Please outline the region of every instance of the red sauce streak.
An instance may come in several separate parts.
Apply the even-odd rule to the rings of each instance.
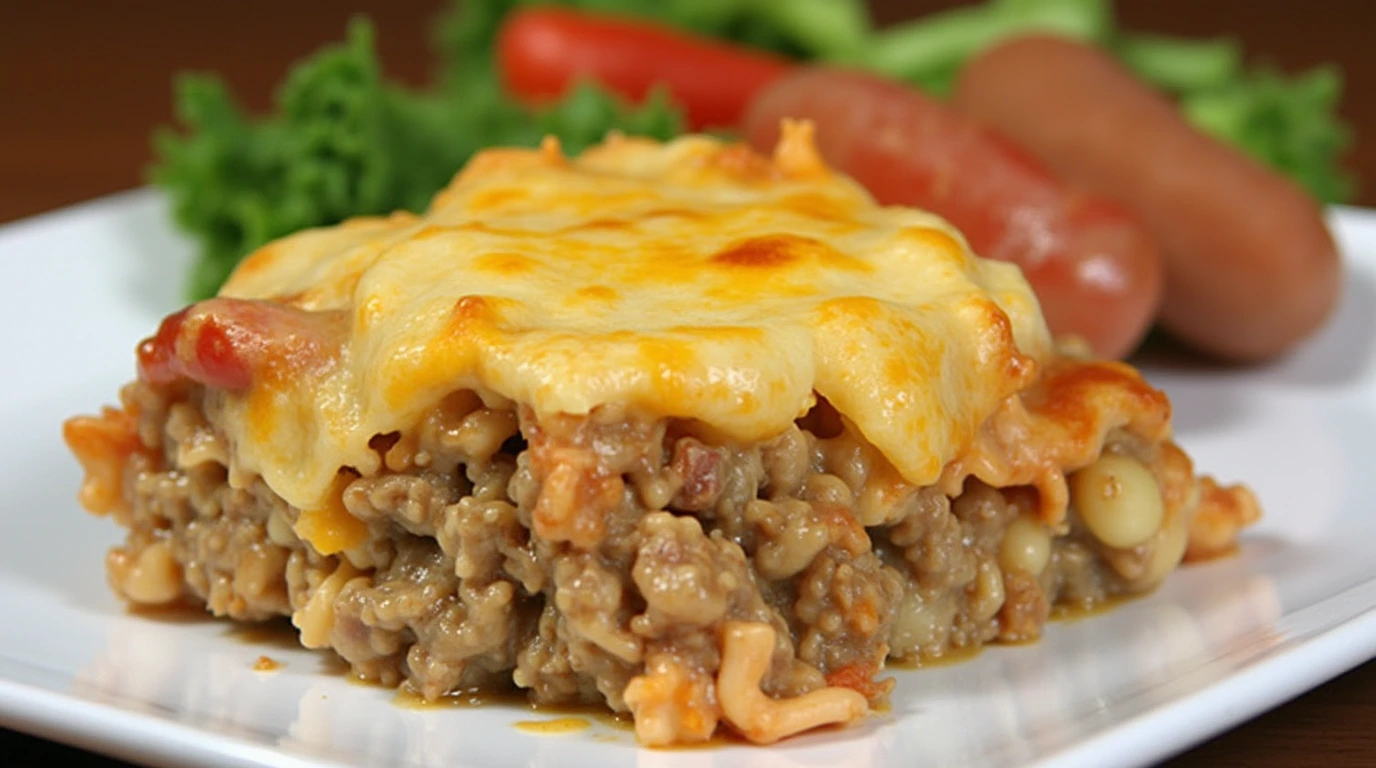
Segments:
[[[138,346],[138,373],[143,380],[153,385],[167,385],[183,379],[225,390],[245,390],[266,371],[273,368],[295,370],[311,367],[335,356],[345,331],[339,313],[312,312],[267,301],[217,298],[194,304],[165,318],[156,333]]]
[[[137,351],[139,377],[145,381],[157,385],[167,384],[178,379],[175,362],[175,348],[182,324],[191,307],[188,307],[170,315],[163,320],[154,336],[144,340],[139,344]]]

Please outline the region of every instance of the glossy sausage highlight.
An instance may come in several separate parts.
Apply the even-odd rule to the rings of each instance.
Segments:
[[[1168,99],[1145,86],[1103,51],[1071,40],[1041,35],[1019,38],[992,48],[963,69],[954,97],[956,106],[1015,140],[1061,176],[1126,205],[1148,229],[1165,259],[1166,283],[1161,326],[1199,350],[1233,361],[1259,361],[1284,353],[1315,332],[1331,314],[1340,291],[1341,264],[1318,203],[1287,178],[1191,126]]]

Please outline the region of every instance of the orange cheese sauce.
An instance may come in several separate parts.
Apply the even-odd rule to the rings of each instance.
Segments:
[[[367,524],[350,514],[344,506],[342,495],[349,478],[342,473],[327,493],[321,506],[303,510],[293,527],[294,532],[304,540],[310,542],[321,554],[328,555],[354,548],[364,543],[368,536]]]

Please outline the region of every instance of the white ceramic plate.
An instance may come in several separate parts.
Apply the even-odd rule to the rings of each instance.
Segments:
[[[105,587],[102,553],[120,537],[113,522],[86,515],[74,501],[80,473],[60,441],[60,421],[110,402],[133,369],[132,346],[180,303],[178,288],[191,247],[171,231],[160,198],[137,191],[0,228],[0,283],[10,287],[0,312],[6,370],[0,381],[0,410],[11,439],[0,446],[0,723],[143,762],[173,765],[566,766],[665,768],[777,766],[1099,766],[1144,764],[1181,750],[1376,655],[1376,507],[1370,494],[1376,462],[1376,214],[1349,209],[1335,213],[1334,222],[1351,266],[1342,308],[1327,331],[1285,362],[1263,370],[1221,371],[1160,363],[1146,370],[1175,401],[1178,436],[1203,469],[1228,480],[1244,480],[1258,492],[1268,515],[1235,557],[1181,571],[1154,595],[1090,619],[1054,625],[1038,645],[992,649],[965,663],[920,671],[899,671],[892,712],[851,731],[811,735],[779,747],[652,751],[637,749],[629,732],[602,725],[563,736],[531,734],[514,724],[546,717],[511,707],[415,710],[396,706],[387,691],[354,685],[328,671],[318,655],[281,644],[264,648],[213,620],[171,621],[128,615]],[[286,666],[274,673],[254,672],[251,665],[264,652]]]

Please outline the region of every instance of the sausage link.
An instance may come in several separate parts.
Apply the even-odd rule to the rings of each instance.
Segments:
[[[1104,51],[1072,40],[1039,35],[1018,38],[991,48],[961,71],[954,97],[956,106],[1016,141],[1056,173],[1125,205],[1146,227],[1163,254],[1166,275],[1161,324],[1167,331],[1204,352],[1238,362],[1262,361],[1289,350],[1320,328],[1336,306],[1342,266],[1319,204],[1288,179],[1191,126],[1171,102],[1136,79]]]
[[[1143,338],[1158,308],[1162,280],[1160,260],[1146,234],[1122,207],[1070,188],[1007,140],[948,107],[904,85],[866,73],[831,68],[809,68],[789,74],[761,93],[747,112],[742,129],[752,145],[764,151],[775,145],[782,117],[805,118],[814,122],[819,150],[829,163],[867,187],[880,203],[917,206],[945,218],[965,235],[973,250],[982,256],[1018,264],[1037,296],[1052,333],[1082,337],[1100,356],[1121,357],[1133,350]]]

